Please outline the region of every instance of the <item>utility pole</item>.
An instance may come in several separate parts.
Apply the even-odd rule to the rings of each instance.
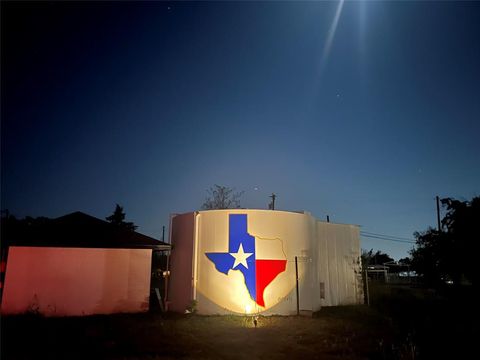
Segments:
[[[439,197],[440,196],[436,196],[436,200],[437,214],[437,218],[438,230],[440,233],[441,229],[440,212]]]
[[[165,242],[165,226],[163,226],[162,235],[162,242]]]
[[[273,192],[271,196],[268,196],[272,198],[272,202],[270,203],[269,207],[271,210],[275,210],[275,202],[276,196]]]

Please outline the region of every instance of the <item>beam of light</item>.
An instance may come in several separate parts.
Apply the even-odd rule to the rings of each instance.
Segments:
[[[358,3],[359,9],[358,13],[359,15],[359,32],[358,32],[360,44],[361,46],[361,50],[364,51],[366,36],[366,29],[367,17],[366,6],[366,2],[362,1]]]
[[[367,5],[365,1],[361,1],[357,3],[359,8],[358,10],[359,20],[358,43],[358,47],[359,61],[358,61],[360,73],[361,83],[364,84],[366,83],[366,51],[367,43],[366,45],[367,23]]]
[[[336,10],[335,15],[329,29],[326,41],[323,50],[321,58],[320,67],[320,76],[323,70],[326,65],[331,49],[332,44],[335,36],[335,34],[338,24],[343,7],[345,0],[339,0]]]

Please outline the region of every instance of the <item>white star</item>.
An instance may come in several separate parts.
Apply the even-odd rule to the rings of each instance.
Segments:
[[[248,267],[246,259],[253,255],[253,253],[246,253],[244,252],[242,243],[241,242],[238,250],[237,253],[231,253],[229,254],[235,258],[234,266],[231,268],[234,269],[240,264],[241,264],[246,268],[248,269]]]

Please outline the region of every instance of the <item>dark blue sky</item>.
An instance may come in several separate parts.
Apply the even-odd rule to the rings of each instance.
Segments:
[[[124,206],[129,221],[134,221],[145,234],[160,237],[162,225],[168,225],[169,213],[197,210],[202,204],[208,187],[216,183],[243,190],[242,207],[266,208],[272,191],[278,194],[277,208],[285,210],[305,210],[322,219],[328,214],[333,222],[360,224],[363,231],[413,238],[412,232],[436,225],[435,196],[470,199],[480,191],[480,2],[345,2],[334,35],[332,25],[339,2],[269,3],[101,3],[53,4],[2,3],[2,73],[1,176],[2,208],[20,217],[27,215],[55,217],[78,210],[103,218],[109,215],[117,202]],[[412,245],[362,238],[362,248],[384,250],[397,259],[406,255]],[[333,36],[331,47],[325,46],[330,32]]]

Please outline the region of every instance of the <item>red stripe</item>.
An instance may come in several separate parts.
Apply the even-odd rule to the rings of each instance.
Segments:
[[[285,271],[287,260],[256,260],[256,301],[259,306],[265,307],[264,296],[264,290],[281,272]]]

